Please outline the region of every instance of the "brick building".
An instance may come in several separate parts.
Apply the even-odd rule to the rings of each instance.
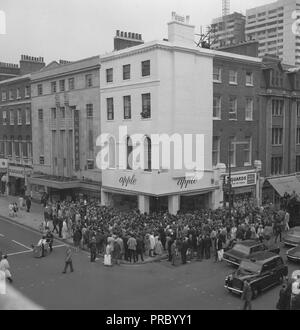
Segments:
[[[229,172],[229,158],[232,172],[232,180],[233,190],[236,197],[257,196],[257,170],[255,166],[255,161],[259,159],[258,131],[259,111],[259,102],[258,95],[260,88],[261,64],[261,60],[257,58],[239,55],[223,52],[215,52],[213,80],[214,85],[213,108],[213,165],[216,166],[220,163],[226,164],[228,176]]]
[[[15,195],[23,194],[26,190],[28,178],[32,170],[32,147],[31,104],[30,73],[39,70],[45,66],[43,58],[39,58],[21,55],[20,65],[8,65],[5,67],[13,69],[9,75],[13,75],[13,71],[17,76],[12,78],[0,81],[0,158],[8,159],[8,176],[5,170],[5,179],[1,180],[1,189],[4,193],[6,183],[8,189],[8,193]]]

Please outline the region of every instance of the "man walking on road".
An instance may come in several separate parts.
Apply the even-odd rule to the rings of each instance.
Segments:
[[[244,302],[243,310],[252,310],[252,303],[251,305],[252,297],[252,290],[250,282],[250,280],[249,279],[244,282],[244,285],[243,292],[241,298]]]
[[[10,272],[10,267],[9,263],[7,259],[7,255],[4,255],[2,260],[0,262],[0,271],[4,273],[6,278],[8,279],[11,284],[13,282],[11,273]]]
[[[66,272],[69,265],[70,267],[70,271],[72,272],[74,271],[73,267],[72,258],[72,252],[71,247],[67,247],[66,252],[65,263],[65,267],[63,273],[64,275]]]

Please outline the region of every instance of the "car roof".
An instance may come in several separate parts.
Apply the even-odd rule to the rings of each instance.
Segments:
[[[269,261],[270,261],[276,257],[278,258],[278,257],[282,258],[280,256],[272,252],[268,251],[263,251],[265,252],[259,252],[255,253],[251,256],[250,261],[261,264],[263,264]]]
[[[236,243],[239,244],[249,247],[258,246],[256,245],[261,245],[261,243],[254,240],[246,240],[244,241]]]

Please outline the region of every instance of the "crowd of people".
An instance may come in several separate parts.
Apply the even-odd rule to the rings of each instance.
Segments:
[[[91,202],[83,201],[78,202],[68,201],[49,203],[45,202],[44,215],[45,227],[49,227],[49,223],[52,222],[52,232],[64,239],[72,238],[76,249],[89,249],[91,253],[91,261],[95,262],[97,254],[110,255],[113,264],[120,264],[121,259],[131,262],[144,261],[144,256],[153,257],[168,254],[169,260],[174,265],[180,262],[184,264],[195,257],[199,261],[213,257],[217,261],[222,260],[222,251],[232,243],[239,240],[254,239],[268,240],[274,235],[276,241],[281,238],[282,232],[289,229],[289,213],[281,210],[277,211],[272,205],[257,207],[255,201],[247,199],[236,202],[233,209],[222,208],[215,210],[199,210],[188,213],[179,212],[176,216],[161,212],[149,214],[141,214],[138,210],[120,211],[114,208],[106,207],[95,201]]]

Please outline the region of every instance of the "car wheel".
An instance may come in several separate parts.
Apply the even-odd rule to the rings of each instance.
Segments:
[[[253,299],[256,299],[259,293],[258,289],[257,288],[253,288],[252,291],[252,295]]]

